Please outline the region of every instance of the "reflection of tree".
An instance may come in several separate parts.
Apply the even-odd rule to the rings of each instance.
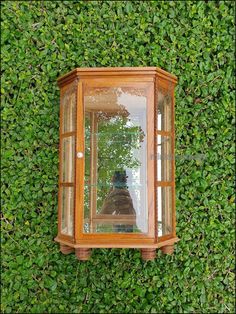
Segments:
[[[124,204],[129,196],[128,186],[119,187],[115,178],[118,175],[125,174],[127,169],[132,169],[132,176],[140,175],[141,158],[140,153],[141,144],[144,140],[145,134],[140,125],[142,125],[143,113],[144,108],[142,102],[136,97],[144,97],[145,93],[144,89],[133,88],[129,87],[115,88],[106,87],[92,88],[86,87],[84,99],[85,107],[85,197],[84,202],[85,217],[89,219],[90,207],[90,203],[96,200],[97,208],[97,213],[109,213],[110,204],[118,201],[118,195],[120,203]],[[91,139],[96,143],[97,149],[97,162],[91,162],[91,151],[90,144]],[[95,196],[90,182],[96,180],[91,178],[91,170],[97,167],[97,181],[95,182],[97,189]],[[112,211],[115,215],[119,215],[124,210],[125,206],[120,206],[124,209],[120,211],[118,207]],[[131,213],[135,214],[131,199],[129,208],[133,207]],[[132,184],[132,178],[129,178],[129,185]],[[94,125],[98,125],[98,129]],[[93,134],[90,133],[94,130]],[[91,200],[89,199],[91,194]]]
[[[140,126],[135,126],[129,117],[129,113],[125,110],[121,110],[120,112],[106,113],[108,112],[100,112],[96,113],[98,120],[97,147],[98,147],[98,161],[97,200],[97,209],[100,210],[106,197],[109,193],[112,186],[112,179],[116,171],[123,172],[128,168],[133,169],[140,167],[139,155],[135,155],[140,148],[141,142],[143,142],[145,135]],[[85,180],[89,185],[90,169],[90,124],[89,115],[86,115],[85,120]],[[85,196],[85,201],[86,217],[88,217],[89,211],[89,191],[86,187]]]
[[[99,120],[98,147],[98,186],[99,184],[98,193],[98,197],[97,201],[98,209],[102,206],[103,202],[111,187],[113,178],[115,171],[123,172],[128,168],[134,169],[140,167],[140,160],[134,155],[136,150],[140,148],[140,140],[142,141],[144,135],[140,127],[134,126],[127,116],[120,116],[111,116],[109,120],[105,119]]]

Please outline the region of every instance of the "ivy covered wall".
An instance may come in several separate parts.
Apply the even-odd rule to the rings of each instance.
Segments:
[[[2,103],[2,176],[2,309],[4,313],[187,313],[193,312],[228,313],[234,312],[234,201],[233,186],[234,164],[234,61],[234,24],[235,4],[230,1],[5,1],[1,3],[2,31],[1,37],[2,51],[2,76],[1,81]],[[53,240],[57,233],[58,151],[59,133],[59,90],[56,83],[57,77],[77,67],[94,67],[98,66],[158,66],[176,75],[179,79],[176,91],[176,149],[177,233],[181,240],[177,245],[173,256],[165,256],[159,253],[155,262],[142,262],[139,250],[118,250],[98,249],[93,251],[92,259],[85,263],[78,262],[74,255],[65,256],[60,253],[57,245]]]

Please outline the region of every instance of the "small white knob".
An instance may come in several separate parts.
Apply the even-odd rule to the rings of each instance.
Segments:
[[[77,152],[77,158],[83,158],[84,155],[83,152]]]

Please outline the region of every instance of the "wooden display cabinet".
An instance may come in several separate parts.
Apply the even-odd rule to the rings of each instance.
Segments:
[[[60,160],[59,183],[58,234],[55,240],[60,243],[60,249],[62,253],[67,254],[74,251],[79,260],[88,260],[92,248],[140,248],[143,260],[150,260],[155,258],[157,248],[170,255],[173,251],[174,243],[178,241],[175,229],[175,187],[174,138],[174,90],[177,80],[175,76],[159,68],[153,67],[122,67],[118,68],[78,68],[63,76],[58,79],[58,84],[60,88]]]

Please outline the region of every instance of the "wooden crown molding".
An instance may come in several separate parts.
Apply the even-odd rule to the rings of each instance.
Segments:
[[[57,82],[59,87],[60,87],[69,83],[76,79],[93,76],[99,77],[116,76],[150,76],[154,77],[156,76],[165,79],[174,83],[175,85],[177,82],[177,77],[174,75],[160,68],[156,67],[98,67],[96,68],[77,68],[62,76],[58,78]]]

